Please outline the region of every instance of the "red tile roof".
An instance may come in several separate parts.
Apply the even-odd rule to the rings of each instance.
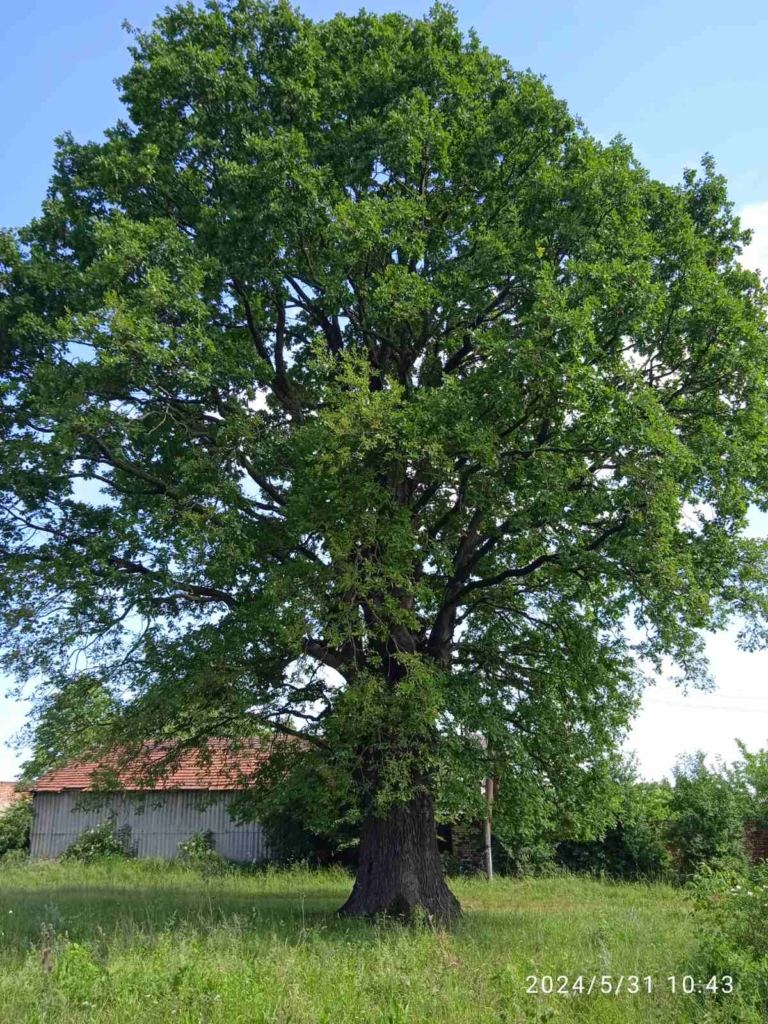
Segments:
[[[190,750],[182,754],[165,776],[156,780],[153,788],[163,790],[234,790],[242,787],[242,776],[253,776],[270,755],[271,744],[263,744],[256,740],[241,741],[239,748],[233,751],[227,740],[210,740],[206,751]],[[92,788],[94,772],[118,766],[119,754],[96,761],[71,762],[42,776],[28,788],[33,792],[58,792],[71,789],[88,791]],[[172,749],[169,744],[146,747],[146,752],[128,766],[118,768],[117,775],[121,789],[136,791],[147,787],[141,784],[142,777]]]

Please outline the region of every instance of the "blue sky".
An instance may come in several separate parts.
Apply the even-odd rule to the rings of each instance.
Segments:
[[[765,105],[768,94],[768,4],[754,0],[728,4],[711,0],[647,0],[642,4],[617,3],[613,0],[516,5],[492,0],[456,5],[464,28],[475,27],[482,41],[517,65],[542,74],[599,139],[622,133],[654,176],[670,182],[679,180],[683,167],[696,165],[704,152],[712,152],[731,185],[731,197],[757,235],[747,261],[768,271],[768,133],[765,129]],[[94,139],[122,113],[112,80],[128,67],[127,36],[121,28],[123,19],[146,28],[159,8],[157,0],[29,0],[5,5],[0,50],[0,226],[19,226],[37,213],[49,176],[55,135],[70,129],[79,140]],[[768,653],[748,655],[738,652],[732,635],[714,637],[709,648],[719,692],[683,697],[663,680],[648,696],[630,741],[649,777],[667,772],[677,753],[697,747],[734,757],[733,736],[741,736],[751,747],[768,743]],[[19,727],[22,711],[3,698],[0,688],[0,743]],[[300,6],[312,18],[327,18],[340,9],[352,13],[358,5],[311,1]],[[372,1],[367,9],[422,14],[429,4],[406,2],[385,3]],[[12,777],[18,764],[14,756],[0,745],[0,779]]]

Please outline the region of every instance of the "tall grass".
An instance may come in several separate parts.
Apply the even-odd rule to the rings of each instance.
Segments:
[[[278,870],[207,877],[176,865],[146,862],[114,862],[89,866],[48,862],[0,869],[0,1021],[18,1024],[158,1024],[163,1021],[190,1024],[327,1024],[426,1022],[568,1022],[680,1024],[695,1019],[696,997],[671,994],[662,981],[688,963],[697,939],[685,895],[664,885],[614,884],[567,876],[536,880],[457,881],[454,886],[466,912],[462,921],[448,934],[423,923],[421,927],[341,921],[333,914],[349,892],[351,879],[344,871]],[[529,975],[653,975],[660,981],[652,995],[533,996],[525,993]]]

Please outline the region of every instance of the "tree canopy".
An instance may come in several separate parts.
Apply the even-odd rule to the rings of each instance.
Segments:
[[[169,9],[148,32],[133,31],[132,67],[118,82],[128,115],[96,143],[59,138],[51,184],[40,218],[0,237],[0,600],[7,667],[21,683],[34,682],[41,723],[34,768],[81,749],[170,738],[191,746],[265,725],[301,732],[333,784],[348,786],[368,816],[440,786],[472,790],[484,773],[500,777],[499,798],[534,778],[567,803],[583,781],[601,777],[637,700],[640,660],[672,659],[688,682],[706,679],[701,633],[740,615],[746,645],[765,642],[766,547],[744,534],[750,503],[768,509],[766,295],[759,277],[737,262],[747,240],[710,158],[673,188],[649,177],[623,139],[595,141],[539,76],[519,72],[458,28],[453,11],[438,5],[423,19],[364,13],[314,23],[286,4],[235,0]]]

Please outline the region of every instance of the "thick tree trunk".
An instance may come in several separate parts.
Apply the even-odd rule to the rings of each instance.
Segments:
[[[343,916],[370,916],[380,912],[409,920],[417,907],[421,907],[440,924],[448,924],[461,915],[460,904],[445,882],[437,842],[434,803],[431,794],[421,793],[407,803],[393,806],[385,818],[370,817],[364,825],[360,839],[358,873],[351,895],[339,912]]]

